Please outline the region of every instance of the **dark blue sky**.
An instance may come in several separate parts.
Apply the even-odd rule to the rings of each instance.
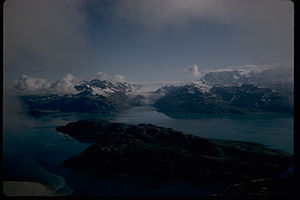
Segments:
[[[72,1],[64,0],[41,1],[31,0],[25,2],[14,0],[6,1],[4,8],[4,70],[6,79],[15,79],[22,74],[50,79],[57,79],[68,72],[81,79],[94,76],[97,72],[105,72],[111,75],[118,74],[123,75],[127,81],[154,81],[187,80],[192,75],[183,70],[196,63],[200,72],[209,69],[217,69],[229,66],[252,65],[266,65],[278,62],[293,62],[293,4],[288,1],[273,0],[252,1],[228,0],[224,1],[206,0],[201,1],[191,0],[182,1],[176,0],[157,0],[139,1],[135,0],[93,1],[76,0]]]

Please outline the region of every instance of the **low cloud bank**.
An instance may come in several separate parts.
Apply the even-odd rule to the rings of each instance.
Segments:
[[[81,80],[80,80],[71,74],[66,74],[58,80],[50,80],[43,78],[36,77],[32,77],[27,75],[22,75],[10,85],[6,85],[5,87],[15,89],[17,92],[25,94],[73,94],[79,92],[73,87],[77,84],[80,84]],[[216,72],[238,70],[242,73],[247,74],[250,72],[259,73],[265,70],[271,70],[275,73],[281,75],[280,77],[292,79],[294,75],[294,68],[293,63],[274,63],[267,65],[252,65],[230,66],[214,69],[201,69],[196,64],[183,68],[183,72],[184,71],[191,74],[191,79],[195,80],[199,80],[206,74],[210,72]],[[111,75],[105,72],[96,72],[88,81],[94,79],[105,80],[113,83],[120,82],[125,82],[125,77],[119,74]],[[155,82],[155,87],[152,82],[151,84],[145,84],[148,85],[142,88],[148,92],[148,88],[158,87]],[[140,81],[135,84],[144,85]]]
[[[26,75],[22,75],[16,80],[14,80],[12,84],[8,86],[11,89],[15,89],[17,92],[25,94],[74,94],[79,92],[74,88],[76,84],[78,84],[81,82],[74,75],[70,74],[66,74],[59,79],[60,80],[53,81],[43,78],[33,77]],[[119,74],[111,76],[108,74],[104,72],[98,72],[89,80],[95,79],[104,80],[112,82],[125,82],[125,77]]]
[[[77,81],[75,77],[71,74],[66,74],[60,79],[56,81],[52,81],[42,78],[31,77],[27,75],[21,75],[18,79],[14,81],[12,87],[18,91],[18,92],[29,93],[56,93],[60,94],[71,93],[75,93],[76,91],[74,87]]]
[[[256,73],[260,73],[266,70],[275,70],[279,71],[281,70],[284,72],[291,72],[288,74],[293,74],[294,68],[294,64],[290,62],[279,62],[277,63],[273,63],[262,65],[251,65],[249,64],[233,66],[229,66],[219,67],[215,69],[203,69],[201,70],[198,65],[195,64],[187,67],[183,68],[183,71],[187,72],[192,74],[192,79],[197,79],[201,78],[205,75],[210,72],[220,72],[238,70],[242,73],[247,73],[251,72]]]

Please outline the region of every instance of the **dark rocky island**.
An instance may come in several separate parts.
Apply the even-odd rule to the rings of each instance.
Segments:
[[[57,127],[57,131],[67,134],[78,140],[88,140],[95,143],[79,155],[72,157],[61,164],[65,167],[83,172],[92,172],[98,174],[124,176],[135,178],[147,178],[165,181],[177,180],[199,186],[207,185],[225,187],[229,185],[240,183],[257,179],[276,179],[291,166],[292,160],[291,156],[281,151],[267,148],[264,146],[256,143],[221,140],[206,139],[189,134],[185,134],[181,132],[168,128],[159,127],[151,124],[145,124],[133,125],[118,123],[112,123],[102,120],[83,120],[70,123],[65,126]]]

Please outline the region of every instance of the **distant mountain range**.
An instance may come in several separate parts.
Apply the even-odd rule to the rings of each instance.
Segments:
[[[80,93],[74,94],[70,94],[60,95],[56,94],[42,95],[25,95],[20,97],[23,102],[28,106],[29,114],[37,116],[41,115],[43,111],[76,112],[97,113],[102,113],[109,114],[116,113],[122,110],[127,109],[133,105],[138,105],[139,98],[129,98],[128,93],[134,88],[126,82],[122,83],[120,82],[114,83],[104,80],[95,79],[88,82],[86,81],[80,83],[75,86],[75,89]]]
[[[109,114],[116,113],[134,106],[138,106],[146,104],[154,105],[160,111],[166,113],[209,113],[213,114],[226,113],[268,112],[293,113],[293,72],[288,68],[273,68],[257,71],[233,70],[209,72],[199,80],[188,83],[175,86],[173,85],[166,85],[157,89],[158,90],[143,92],[143,85],[134,84],[130,84],[126,82],[110,82],[106,80],[100,80],[96,79],[89,81],[83,81],[75,85],[76,94],[70,94],[58,95],[60,94],[26,95],[20,96],[21,100],[26,104],[29,114],[39,116],[45,111],[72,112],[101,113]]]
[[[250,70],[236,69],[210,72],[203,76],[200,80],[181,86],[168,86],[162,87],[154,92],[163,96],[155,102],[154,105],[159,111],[167,113],[208,113],[212,114],[227,113],[238,113],[261,112],[293,113],[294,81],[293,83],[294,77],[293,69],[289,67],[277,67],[252,71]]]
[[[240,86],[214,86],[208,91],[204,91],[200,89],[194,84],[186,84],[188,85],[175,87],[164,88],[165,95],[156,101],[153,105],[160,111],[166,113],[207,113],[212,114],[231,113],[236,113],[245,114],[251,112],[270,112],[289,113],[293,113],[293,104],[287,96],[282,95],[277,91],[266,88],[262,88],[249,84],[244,84]],[[157,92],[161,91],[160,88]]]
[[[293,92],[294,84],[294,71],[292,67],[284,67],[280,66],[276,67],[258,70],[244,70],[242,69],[217,71],[208,73],[200,79],[207,84],[213,86],[238,86],[244,84],[250,84],[255,85],[261,87],[275,89],[283,93],[287,94]]]

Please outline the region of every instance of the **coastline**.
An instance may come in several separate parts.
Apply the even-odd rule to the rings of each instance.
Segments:
[[[3,194],[6,196],[59,196],[61,195],[57,194],[53,187],[50,186],[43,183],[31,181],[21,181],[12,180],[8,181],[3,181]]]

